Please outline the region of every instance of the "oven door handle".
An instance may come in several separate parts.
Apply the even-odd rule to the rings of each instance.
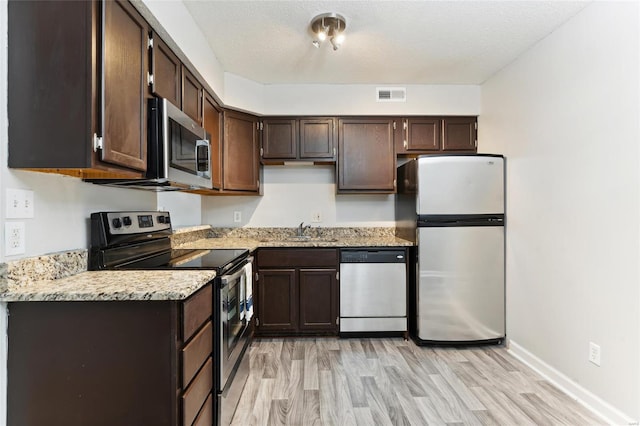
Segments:
[[[232,282],[236,280],[245,273],[244,266],[244,262],[242,265],[243,267],[241,268],[236,272],[230,275],[223,275],[221,278],[221,282],[222,286],[225,286]]]

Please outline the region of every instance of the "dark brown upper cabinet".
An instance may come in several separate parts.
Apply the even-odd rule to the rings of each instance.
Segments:
[[[202,85],[184,65],[182,67],[182,100],[181,107],[184,113],[186,114],[199,124],[202,125],[202,97],[203,89]]]
[[[153,77],[151,85],[151,89],[154,94],[167,100],[179,108],[181,104],[181,62],[171,49],[162,41],[158,35],[153,33],[153,42],[151,58],[151,72]]]
[[[335,120],[332,118],[321,118],[308,117],[299,120],[300,150],[300,160],[335,161],[336,153],[334,142],[335,138]]]
[[[442,119],[442,146],[444,151],[477,151],[477,117],[447,117]]]
[[[476,140],[477,118],[469,116],[462,117],[420,117],[398,118],[396,122],[395,143],[397,154],[417,155],[422,154],[449,152],[476,152]]]
[[[212,178],[212,187],[215,189],[222,189],[222,135],[221,128],[222,114],[221,110],[211,95],[204,91],[203,108],[203,126],[209,135],[210,145],[210,166]]]
[[[262,139],[261,156],[263,160],[274,159],[295,160],[298,156],[298,139],[297,135],[298,129],[298,125],[297,120],[293,119],[264,119],[262,122]]]
[[[396,148],[398,152],[406,151],[410,152],[415,151],[436,151],[440,150],[441,144],[440,119],[436,118],[403,118],[395,122],[401,131],[401,135],[396,141]]]
[[[394,147],[394,139],[393,118],[343,118],[339,120],[338,129],[338,142],[337,187],[338,193],[394,193],[396,188],[396,161]]]
[[[325,164],[335,162],[336,155],[334,142],[335,138],[335,122],[334,118],[321,117],[285,118],[265,118],[262,122],[262,138],[261,159],[264,164],[281,164],[285,161],[312,161]]]
[[[11,1],[8,6],[8,74],[9,148],[8,167],[35,169],[86,178],[99,177],[140,177],[146,168],[148,74],[148,24],[129,2],[119,1],[97,2],[27,2]]]
[[[259,122],[257,117],[247,114],[231,111],[224,111],[223,116],[224,127],[223,144],[223,189],[233,191],[245,191],[259,194],[260,188],[259,134]]]

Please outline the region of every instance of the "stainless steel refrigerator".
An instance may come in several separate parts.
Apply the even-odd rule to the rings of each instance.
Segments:
[[[503,156],[489,155],[431,155],[412,160],[398,168],[398,193],[396,199],[397,235],[416,242],[415,269],[410,288],[410,330],[417,343],[501,343],[505,336],[505,299],[504,234],[505,216],[504,190],[505,162]]]

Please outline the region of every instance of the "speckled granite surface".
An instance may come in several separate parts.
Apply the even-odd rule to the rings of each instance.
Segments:
[[[209,236],[211,232],[211,226],[207,225],[203,225],[199,226],[196,226],[174,229],[171,237],[171,242],[172,246],[177,246],[186,243],[199,240],[205,238]]]
[[[193,226],[190,226],[173,228],[173,234],[176,235],[194,232],[199,231],[208,231],[211,229],[211,225],[197,225]]]
[[[403,247],[414,245],[410,241],[395,237],[393,228],[316,228],[306,229],[304,233],[309,239],[296,239],[297,228],[212,228],[208,238],[183,242],[175,247],[181,248],[200,249],[233,248],[244,248],[252,250],[262,247]]]
[[[353,238],[370,237],[374,238],[383,237],[393,237],[395,233],[395,228],[390,227],[311,227],[304,230],[303,235],[313,238]],[[247,238],[259,240],[264,239],[277,239],[281,240],[286,237],[291,237],[297,235],[298,228],[278,227],[266,227],[262,228],[210,228],[209,237],[218,238],[224,237],[237,238]]]
[[[21,301],[41,301],[108,300],[183,300],[216,276],[213,271],[87,271],[87,249],[64,252],[12,261],[0,265],[0,301],[8,302]],[[252,251],[261,247],[397,247],[412,246],[411,242],[394,236],[394,228],[378,227],[356,228],[315,228],[305,229],[304,235],[309,236],[307,240],[293,240],[298,228],[213,228],[207,225],[177,229],[172,237],[172,245],[177,248],[200,249],[235,248],[245,248]]]
[[[0,277],[5,276],[4,286],[0,288],[0,292],[11,286],[20,286],[31,282],[45,280],[54,280],[74,275],[83,272],[87,270],[87,250],[74,250],[66,252],[61,252],[29,258],[24,258],[6,263],[6,272],[3,274],[0,273]]]
[[[7,286],[7,264],[5,263],[0,263],[0,292],[6,290]]]
[[[208,270],[197,271],[187,270],[179,271],[90,271],[64,278],[53,280],[36,281],[20,285],[9,285],[8,289],[0,293],[0,301],[5,302],[30,301],[105,301],[128,300],[184,300],[215,277],[215,272]]]

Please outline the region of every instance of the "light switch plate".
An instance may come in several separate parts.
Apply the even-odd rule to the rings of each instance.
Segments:
[[[34,218],[35,205],[34,204],[34,192],[30,190],[23,190],[24,199],[23,200],[23,208],[24,218]]]
[[[5,196],[5,204],[6,208],[5,213],[5,219],[15,219],[20,217],[22,195],[20,190],[7,188]]]
[[[30,190],[14,189],[6,188],[5,218],[9,219],[30,218],[34,218],[34,192]]]

